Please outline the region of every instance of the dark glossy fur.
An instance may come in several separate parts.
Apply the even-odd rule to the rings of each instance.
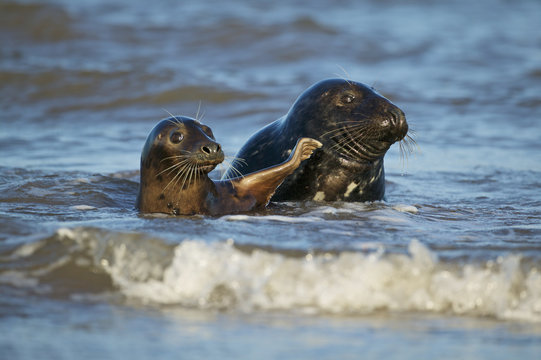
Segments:
[[[236,169],[245,175],[286,159],[298,138],[309,137],[320,141],[324,146],[319,149],[280,185],[273,197],[272,201],[303,200],[332,201],[340,200],[349,201],[371,201],[383,199],[385,190],[383,159],[386,152],[393,143],[404,138],[409,130],[403,111],[365,84],[339,79],[329,79],[317,83],[302,93],[285,116],[261,129],[246,142],[236,156],[247,163],[235,163]],[[235,172],[230,169],[223,177],[234,176]]]

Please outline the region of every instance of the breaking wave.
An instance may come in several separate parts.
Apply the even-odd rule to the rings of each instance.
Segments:
[[[262,311],[290,311],[315,314],[359,315],[381,312],[424,312],[541,322],[541,269],[536,265],[526,265],[520,255],[509,255],[477,264],[469,263],[463,264],[440,261],[434,253],[419,241],[410,241],[407,254],[388,253],[383,246],[374,246],[364,252],[289,254],[248,246],[238,246],[231,240],[210,243],[194,240],[186,240],[176,244],[138,234],[120,233],[88,228],[61,229],[50,237],[1,252],[0,284],[31,289],[35,292],[73,296],[82,293],[118,292],[131,301],[157,305],[174,305],[193,308],[233,310],[245,312]]]

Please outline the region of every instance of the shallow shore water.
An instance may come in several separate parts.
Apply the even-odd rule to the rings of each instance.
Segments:
[[[350,359],[364,358],[535,359],[541,354],[541,36],[538,30],[541,8],[539,1],[360,1],[264,1],[201,2],[102,0],[6,1],[0,3],[0,324],[1,359],[241,358]],[[370,203],[287,202],[271,204],[268,209],[249,214],[179,217],[139,214],[134,208],[141,148],[151,128],[169,113],[202,118],[230,157],[258,129],[285,114],[298,95],[316,81],[343,76],[372,86],[404,111],[419,147],[405,158],[395,144],[385,157],[387,186],[385,201]]]

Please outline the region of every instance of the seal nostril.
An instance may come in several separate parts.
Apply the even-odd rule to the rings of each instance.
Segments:
[[[207,155],[216,154],[220,152],[220,148],[221,149],[219,144],[211,143],[204,145],[201,147],[201,151],[205,154]]]
[[[399,109],[391,109],[390,111],[389,109],[390,118],[390,122],[393,127],[402,127],[405,123],[405,116],[403,112]]]
[[[391,117],[390,121],[392,126],[396,126],[398,123],[397,114],[396,116],[395,112],[391,112]]]

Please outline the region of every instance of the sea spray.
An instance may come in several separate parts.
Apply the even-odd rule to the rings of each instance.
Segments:
[[[510,255],[478,264],[462,264],[442,261],[419,240],[411,240],[407,254],[388,253],[384,251],[327,253],[298,257],[256,248],[246,251],[236,247],[233,240],[211,243],[193,240],[186,240],[175,246],[171,262],[154,262],[153,247],[128,246],[124,243],[113,243],[107,253],[107,260],[102,259],[98,265],[111,276],[113,282],[126,297],[136,299],[145,303],[175,305],[200,308],[217,308],[246,311],[274,310],[340,314],[367,314],[379,311],[422,311],[502,318],[515,318],[537,322],[541,320],[541,276],[538,268],[522,269],[520,255]]]

